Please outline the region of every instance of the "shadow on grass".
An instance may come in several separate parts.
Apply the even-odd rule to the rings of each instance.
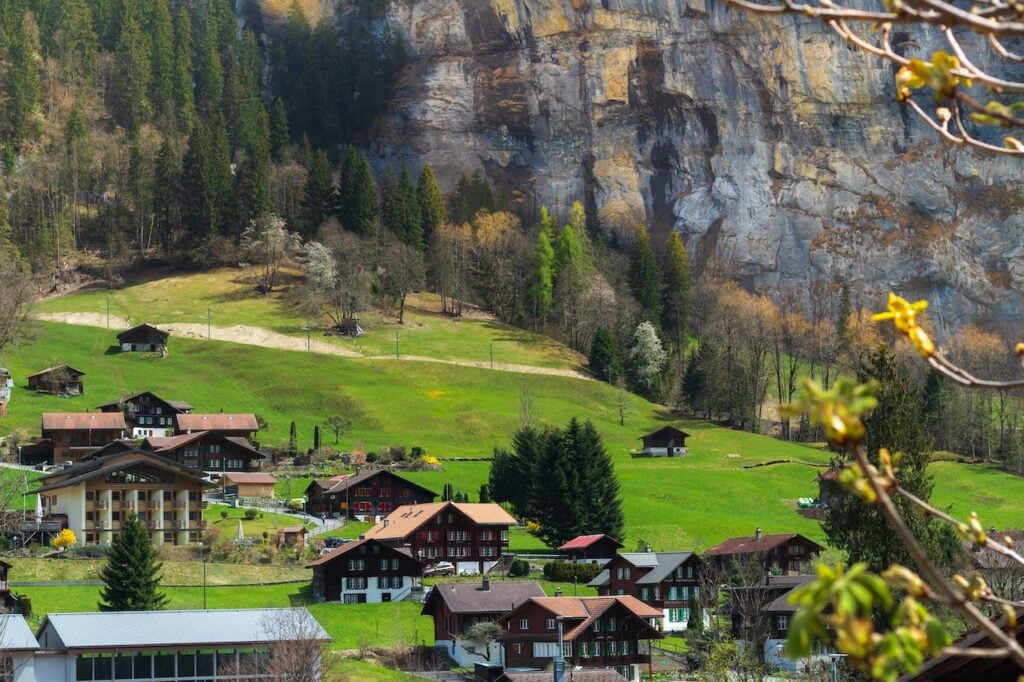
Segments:
[[[301,587],[297,593],[293,593],[288,595],[291,606],[305,606],[314,603],[316,603],[312,593],[311,584],[306,584]]]
[[[121,349],[119,345],[114,344],[109,346],[108,346],[104,353],[105,356],[109,356],[116,355],[121,353]]]

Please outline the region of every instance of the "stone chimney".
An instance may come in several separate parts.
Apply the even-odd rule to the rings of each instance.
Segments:
[[[755,533],[755,540],[760,540],[762,537],[762,529],[759,527],[757,527]]]

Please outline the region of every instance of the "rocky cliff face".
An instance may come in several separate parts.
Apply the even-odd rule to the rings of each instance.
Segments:
[[[481,170],[528,214],[544,203],[563,216],[574,199],[584,199],[607,228],[644,224],[654,232],[681,231],[698,266],[716,258],[755,291],[807,293],[810,283],[848,283],[877,306],[889,288],[931,300],[951,326],[981,316],[1013,323],[1022,317],[1017,294],[1024,283],[1022,224],[1024,217],[1020,162],[956,152],[941,147],[893,102],[892,67],[849,48],[814,22],[754,18],[714,0],[391,0],[388,20],[403,28],[412,55],[373,152],[379,162],[431,163],[449,188],[462,170]]]

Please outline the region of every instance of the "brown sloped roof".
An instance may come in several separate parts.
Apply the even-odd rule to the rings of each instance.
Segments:
[[[436,493],[387,469],[373,469],[353,474],[346,474],[335,476],[327,480],[331,483],[329,487],[324,487],[321,483],[320,486],[327,492],[340,492],[382,474],[386,474],[391,476],[399,481],[404,485],[421,490],[436,497]]]
[[[229,472],[225,474],[225,480],[236,483],[263,484],[272,484],[276,483],[276,478],[270,473]]]
[[[664,618],[662,611],[651,606],[630,595],[617,595],[600,597],[549,597],[531,598],[529,602],[537,605],[555,616],[579,622],[572,624],[565,633],[565,638],[571,640],[584,632],[597,619],[615,605],[619,605],[647,624],[647,618]],[[526,607],[525,601],[512,612],[506,614],[502,618],[514,619],[514,613]],[[652,631],[661,637],[655,628],[651,627]]]
[[[794,538],[800,538],[812,544],[817,544],[798,534],[773,534],[769,535],[763,535],[759,538],[751,536],[731,538],[704,552],[704,556],[731,555],[761,553],[769,551],[782,544]]]
[[[43,478],[45,485],[29,493],[38,493],[71,486],[106,475],[110,473],[143,463],[201,483],[207,487],[213,487],[210,483],[195,475],[195,473],[172,461],[137,448],[79,462],[64,470],[51,473]]]
[[[536,581],[502,581],[489,583],[489,588],[484,590],[481,583],[441,583],[435,584],[428,597],[421,612],[422,615],[431,615],[433,611],[432,606],[438,600],[442,600],[451,612],[460,614],[485,613],[503,614],[512,610],[532,598],[544,596],[544,591]]]
[[[115,430],[124,430],[126,426],[123,413],[119,412],[102,413],[79,412],[81,413],[42,413],[42,427],[43,431],[52,430],[87,430],[92,429]]]
[[[84,375],[85,373],[70,366],[65,364],[53,366],[29,375],[28,379],[31,378],[46,374],[57,370],[66,369],[75,374]]]
[[[175,416],[179,430],[188,431],[237,430],[258,431],[259,427],[254,414],[202,413],[194,413],[190,414],[179,414]]]
[[[169,332],[160,329],[147,323],[144,323],[118,333],[115,337],[120,341],[126,338],[133,337],[138,338],[143,334],[142,338],[148,338],[144,335],[150,334],[165,340],[169,337]]]
[[[639,439],[644,439],[662,432],[667,431],[673,431],[680,434],[684,437],[689,437],[691,435],[675,427],[670,425],[666,425],[655,429],[646,433],[639,437]]]
[[[157,453],[163,453],[172,452],[190,443],[201,439],[207,436],[222,441],[228,441],[250,451],[258,457],[264,457],[246,438],[225,436],[215,432],[201,431],[196,431],[191,433],[172,436],[147,436],[143,443]]]
[[[403,505],[397,508],[382,521],[365,533],[363,537],[382,539],[396,539],[408,537],[440,513],[453,509],[463,514],[478,525],[514,525],[518,521],[496,503],[457,503],[449,501],[445,502],[413,505]]]
[[[409,558],[413,558],[411,550],[405,547],[401,548],[391,547],[375,540],[362,539],[354,542],[348,542],[334,549],[315,560],[305,565],[308,568],[319,566],[339,558],[361,546],[374,544],[379,546],[382,553],[399,553],[404,555]]]
[[[188,404],[181,401],[164,400],[151,391],[142,391],[122,396],[114,400],[105,403],[98,406],[97,409],[101,409],[105,407],[117,407],[122,404],[144,395],[148,395],[155,399],[159,402],[164,404],[177,410],[181,410],[182,405],[188,409],[192,409]]]

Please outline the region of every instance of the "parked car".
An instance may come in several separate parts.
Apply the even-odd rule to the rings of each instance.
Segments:
[[[426,568],[423,573],[423,577],[450,576],[455,576],[455,566],[449,562],[441,561]]]
[[[351,541],[350,539],[338,537],[328,537],[324,539],[325,548],[326,547],[331,549],[339,547],[344,544]]]

